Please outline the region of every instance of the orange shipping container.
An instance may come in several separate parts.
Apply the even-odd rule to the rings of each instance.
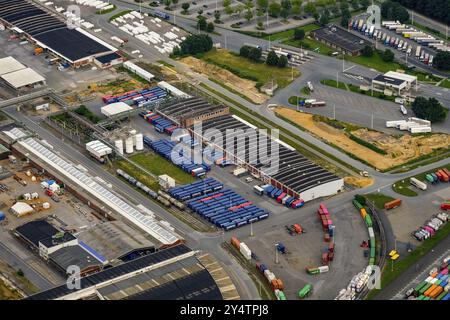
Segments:
[[[433,284],[429,289],[424,292],[424,295],[428,297],[429,297],[432,292],[437,288],[437,285]]]
[[[443,291],[444,288],[440,286],[437,286],[437,287],[434,291],[430,293],[430,297],[433,299],[437,298]]]
[[[271,282],[271,286],[273,290],[278,289],[279,289],[278,284],[278,283],[277,279],[273,279]]]
[[[387,210],[392,209],[401,205],[402,201],[400,199],[396,199],[385,203],[384,206],[385,209]]]
[[[278,284],[278,289],[280,290],[284,290],[284,285],[281,279],[276,279],[276,280]]]
[[[43,48],[39,47],[37,49],[36,47],[34,51],[36,55],[41,54],[43,52]]]
[[[240,248],[240,242],[236,237],[232,237],[231,239],[231,243],[235,248],[239,250]]]
[[[363,219],[365,219],[365,218],[367,214],[366,210],[363,208],[361,208],[360,211],[360,213]]]

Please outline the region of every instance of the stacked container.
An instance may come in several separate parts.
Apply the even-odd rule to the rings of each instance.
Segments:
[[[450,295],[449,291],[450,287],[449,282],[449,273],[450,269],[449,262],[450,257],[447,257],[436,272],[432,272],[429,277],[428,277],[414,288],[414,296],[419,300],[450,300]]]
[[[117,102],[124,102],[130,105],[135,105],[139,107],[144,107],[156,102],[163,100],[167,97],[167,92],[162,89],[158,87],[154,87],[149,89],[137,90],[130,91],[122,94],[116,95],[107,95],[102,98],[105,104],[109,104]]]

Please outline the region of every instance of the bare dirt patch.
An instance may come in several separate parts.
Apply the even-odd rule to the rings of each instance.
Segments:
[[[301,113],[288,108],[278,107],[273,110],[278,114],[290,120],[309,131],[318,137],[337,146],[345,151],[354,155],[381,170],[385,170],[395,166],[401,165],[407,162],[428,154],[439,148],[448,148],[450,145],[450,136],[445,134],[436,134],[421,136],[414,136],[407,134],[397,137],[385,133],[360,129],[351,132],[352,134],[370,143],[387,152],[387,155],[382,155],[350,139],[343,130],[337,129],[323,122],[317,122],[313,120],[313,115],[305,113]]]
[[[207,63],[201,60],[191,57],[187,57],[180,60],[183,63],[188,66],[194,71],[203,75],[214,78],[217,82],[223,83],[223,85],[232,89],[244,95],[256,103],[260,104],[264,102],[269,98],[267,95],[260,93],[255,86],[256,82],[251,80],[243,79],[235,75],[229,71],[212,64]]]

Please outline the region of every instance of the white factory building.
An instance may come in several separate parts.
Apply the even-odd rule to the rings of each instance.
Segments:
[[[28,88],[32,89],[38,87],[46,85],[46,79],[42,76],[32,69],[27,67],[12,57],[6,57],[1,59],[0,60],[0,79],[5,83],[16,90],[20,90]]]

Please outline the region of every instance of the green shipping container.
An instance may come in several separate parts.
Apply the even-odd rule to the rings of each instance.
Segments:
[[[420,289],[419,293],[422,295],[424,294],[424,292],[428,290],[432,285],[431,283],[427,283],[427,285],[426,285]]]
[[[442,282],[442,280],[438,280],[433,284],[440,285]]]
[[[308,274],[312,274],[311,275],[320,273],[319,269],[317,268],[309,268],[311,269],[307,269]]]
[[[428,282],[424,281],[422,282],[416,286],[414,290],[416,291],[414,292],[419,292],[427,283]]]
[[[426,297],[422,300],[431,300],[431,298],[430,297]]]
[[[434,183],[434,179],[429,173],[428,175],[427,173],[426,178],[430,183]]]
[[[424,300],[425,296],[421,295],[418,297],[418,300]]]
[[[370,251],[370,257],[373,258],[375,257],[375,248],[371,248]]]
[[[365,218],[366,223],[367,227],[371,227],[373,226],[372,224],[372,220],[369,214],[367,214]]]
[[[370,247],[375,247],[376,241],[375,242],[375,237],[370,237]]]
[[[369,261],[369,265],[375,265],[375,258],[370,258]]]
[[[357,200],[353,200],[353,203],[355,207],[359,210],[363,208],[363,207]]]
[[[444,291],[435,299],[437,300],[441,300],[449,293],[445,291]]]

